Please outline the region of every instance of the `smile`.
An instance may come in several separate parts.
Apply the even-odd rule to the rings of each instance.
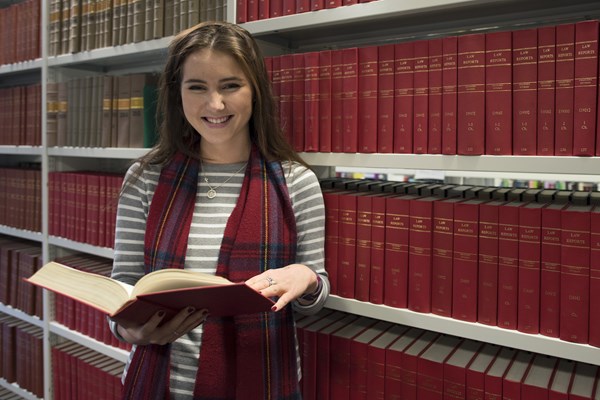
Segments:
[[[222,117],[204,117],[204,119],[208,122],[212,124],[218,124],[223,123],[227,121],[232,117],[230,116],[226,116]]]

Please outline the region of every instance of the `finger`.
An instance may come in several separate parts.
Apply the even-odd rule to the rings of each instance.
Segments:
[[[272,306],[271,310],[276,312],[284,308],[292,299],[292,298],[288,293],[284,293],[276,302],[274,306]]]

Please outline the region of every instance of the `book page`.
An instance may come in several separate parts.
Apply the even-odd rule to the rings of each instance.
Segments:
[[[134,298],[141,294],[145,294],[159,292],[168,290],[189,288],[205,286],[210,286],[232,284],[228,279],[215,275],[180,269],[161,269],[153,272],[142,277],[136,284],[131,294],[131,298]]]

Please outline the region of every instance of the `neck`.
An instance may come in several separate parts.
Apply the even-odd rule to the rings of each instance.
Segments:
[[[200,148],[200,155],[202,160],[207,163],[220,164],[230,164],[248,161],[251,149],[251,144],[249,141],[246,143],[238,145],[217,146],[206,142],[207,141],[201,141]]]

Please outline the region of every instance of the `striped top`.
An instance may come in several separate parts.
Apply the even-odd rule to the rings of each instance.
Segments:
[[[192,219],[185,262],[185,269],[215,274],[221,242],[226,224],[239,196],[244,176],[244,163],[224,164],[205,164],[199,176],[195,208]],[[306,265],[322,276],[323,288],[318,297],[309,304],[294,301],[293,308],[302,314],[314,314],[322,308],[329,293],[329,284],[324,267],[325,213],[322,193],[317,178],[312,171],[297,163],[283,163],[286,181],[296,219],[298,243],[297,248],[297,263]],[[144,273],[144,235],[148,211],[160,176],[160,166],[149,166],[138,179],[125,187],[119,201],[116,224],[114,261],[112,277],[133,285]],[[171,399],[192,399],[202,333],[201,325],[173,343],[171,351]],[[218,193],[211,199],[206,195],[211,186]],[[135,164],[127,172],[126,181],[139,165]],[[134,345],[126,367],[126,371],[135,350]],[[111,321],[111,329],[116,335],[116,325]],[[298,353],[298,368],[300,362]]]

